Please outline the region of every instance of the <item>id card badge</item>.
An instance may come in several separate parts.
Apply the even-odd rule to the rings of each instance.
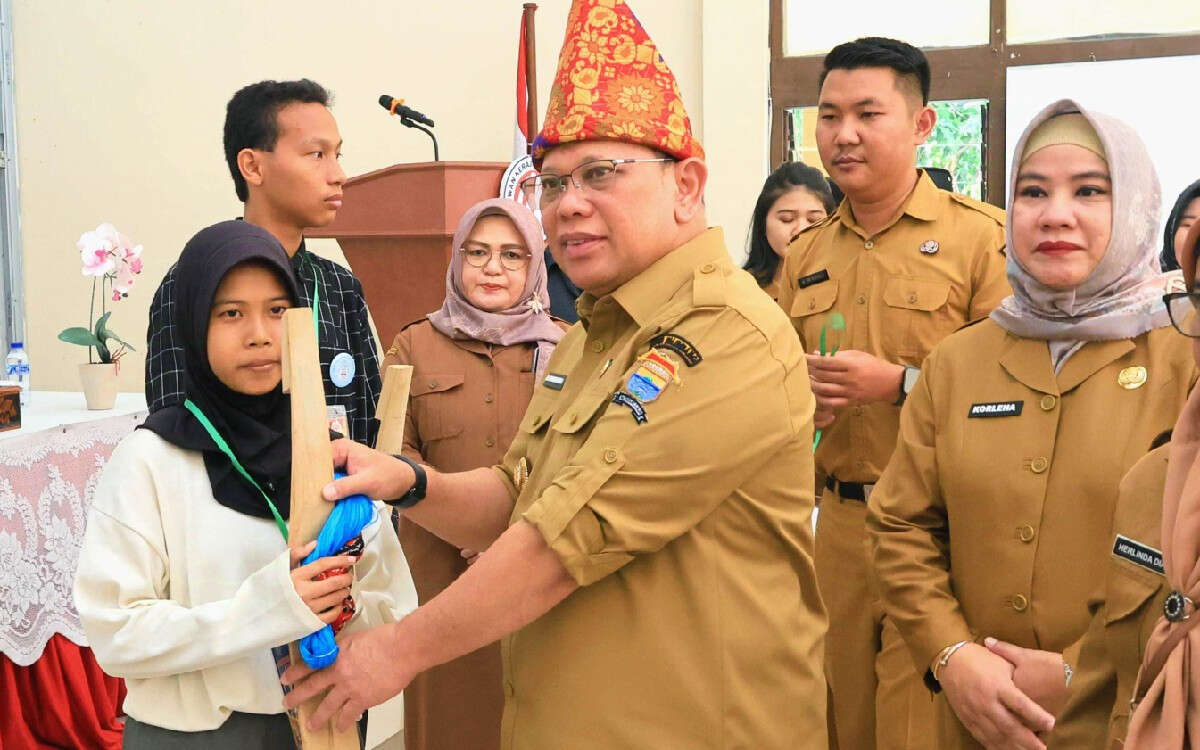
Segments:
[[[343,405],[329,405],[327,408],[327,418],[329,430],[338,434],[343,437],[349,437],[347,410]]]

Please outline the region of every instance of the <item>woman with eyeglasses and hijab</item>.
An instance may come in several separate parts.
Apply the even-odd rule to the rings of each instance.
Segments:
[[[446,298],[440,309],[397,333],[382,365],[408,364],[414,367],[404,437],[404,456],[444,472],[457,472],[500,463],[524,414],[537,380],[545,376],[545,367],[566,326],[549,314],[543,233],[533,213],[517,202],[496,198],[476,204],[461,219],[453,238],[454,251],[446,277]],[[498,749],[503,698],[500,648],[494,644],[420,674],[405,691],[405,746],[410,750]],[[398,522],[398,533],[416,585],[419,602],[425,604],[455,580],[467,568],[469,555],[401,517]]]
[[[946,338],[925,360],[918,383],[904,406],[897,449],[869,500],[868,523],[876,572],[885,606],[908,645],[916,667],[936,692],[936,748],[1008,747],[1035,748],[1057,745],[1055,716],[1066,699],[1073,672],[1072,648],[1088,628],[1087,600],[1111,550],[1110,526],[1120,479],[1176,417],[1195,379],[1196,367],[1180,337],[1170,327],[1156,255],[1159,185],[1149,154],[1135,132],[1123,123],[1064,99],[1042,110],[1029,125],[1016,148],[1007,221],[1008,275],[1013,292],[987,319]]]

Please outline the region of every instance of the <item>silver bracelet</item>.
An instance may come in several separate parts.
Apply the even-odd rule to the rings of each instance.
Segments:
[[[953,644],[944,649],[937,661],[932,671],[934,679],[940,682],[939,675],[941,669],[945,667],[949,659],[956,651],[973,641],[968,640],[964,640]]]

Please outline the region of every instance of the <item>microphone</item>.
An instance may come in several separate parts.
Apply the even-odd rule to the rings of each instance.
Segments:
[[[380,96],[379,100],[379,104],[391,114],[398,115],[404,118],[410,119],[430,127],[434,127],[434,121],[430,119],[422,113],[404,105],[404,100],[395,98],[385,94]]]

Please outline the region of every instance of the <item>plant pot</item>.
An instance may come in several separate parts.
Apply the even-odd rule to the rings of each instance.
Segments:
[[[111,362],[106,364],[83,364],[79,365],[80,378],[88,410],[108,410],[114,407],[118,390],[117,366]]]

